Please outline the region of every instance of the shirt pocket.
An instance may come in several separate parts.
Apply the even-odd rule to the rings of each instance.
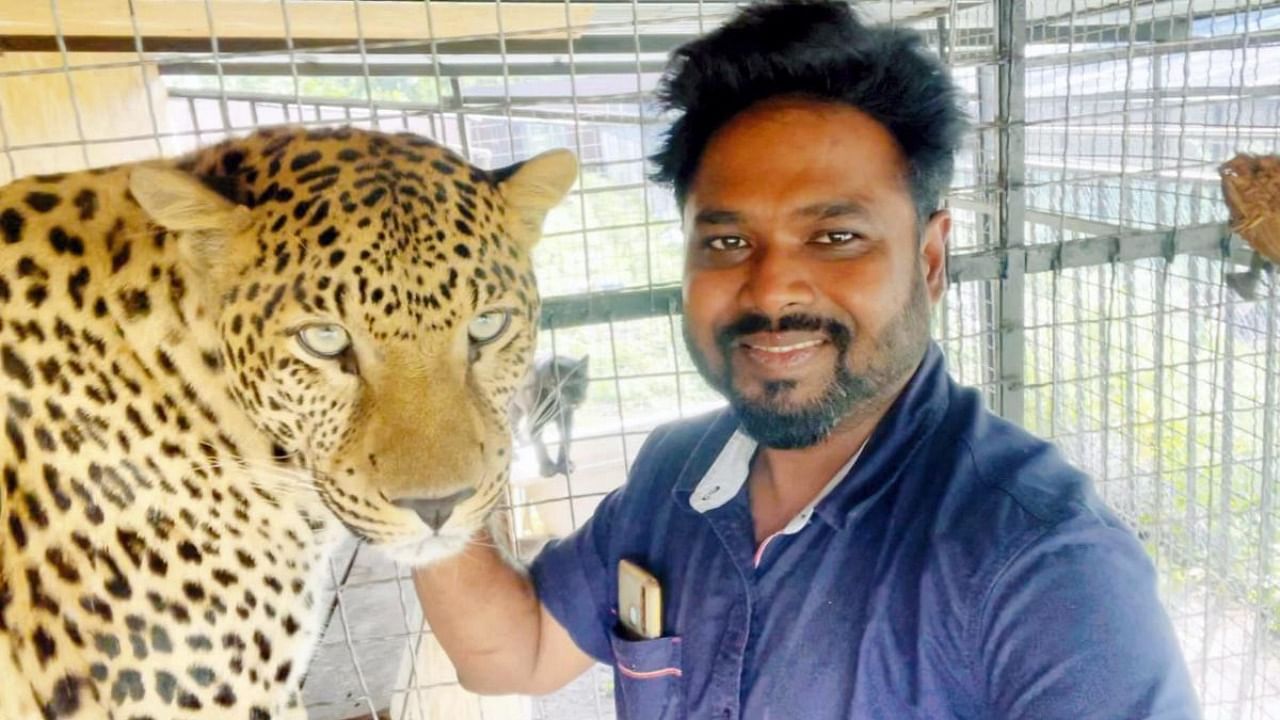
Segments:
[[[617,690],[615,694],[619,720],[674,720],[684,718],[684,692],[681,639],[677,636],[645,640],[629,640],[616,629],[610,634],[615,661],[614,673]]]

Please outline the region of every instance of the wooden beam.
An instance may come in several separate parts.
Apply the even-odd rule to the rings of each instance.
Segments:
[[[283,0],[261,0],[132,0],[138,30],[146,48],[148,38],[188,39],[203,41],[203,50],[208,50],[208,38],[215,35],[220,42],[279,41],[286,39],[285,15],[287,11],[288,33],[302,47],[320,42],[343,44],[364,40],[370,42],[407,40],[452,39],[496,35],[499,31],[498,12],[500,8],[502,32],[508,36],[551,38],[566,38],[566,20],[576,29],[585,29],[596,11],[593,3],[572,3],[567,14],[564,5],[514,3],[432,2],[430,24],[426,4],[417,0],[393,0],[353,3],[348,0]],[[56,23],[51,3],[28,0],[0,0],[0,37],[10,49],[37,49],[30,44],[60,34],[65,38],[78,38],[79,44],[127,40],[132,47],[134,32],[129,0],[58,0],[59,15]]]
[[[179,147],[172,141],[154,137],[169,132],[166,89],[153,65],[63,71],[63,57],[57,53],[0,53],[0,185],[30,174],[61,172],[136,160],[174,153]],[[97,61],[136,61],[136,54],[96,56]],[[66,58],[71,67],[88,63],[88,59],[73,53]]]
[[[569,37],[550,38],[544,32],[541,37],[509,36],[502,43],[496,37],[447,39],[436,40],[435,47],[429,40],[369,40],[365,45],[367,54],[430,54],[434,51],[442,55],[498,55],[505,49],[508,55],[566,55],[569,51]],[[679,34],[641,34],[638,38],[630,34],[575,35],[572,40],[574,53],[580,56],[598,53],[634,55],[638,43],[640,53],[665,55],[696,36]],[[149,53],[209,53],[212,47],[208,37],[147,36],[142,37],[144,50]],[[89,52],[135,52],[134,37],[62,36],[67,48],[72,51]],[[285,38],[225,38],[219,35],[219,53],[226,54],[285,52],[288,48]],[[57,37],[51,36],[0,34],[0,52],[58,52]],[[294,39],[294,50],[316,52],[340,50],[349,53],[357,52],[357,40],[345,37]]]

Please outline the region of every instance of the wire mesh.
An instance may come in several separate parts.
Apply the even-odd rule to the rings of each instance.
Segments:
[[[952,285],[934,316],[934,330],[959,381],[981,388],[993,407],[1022,407],[1019,419],[1093,474],[1103,495],[1139,532],[1159,569],[1163,590],[1209,718],[1280,718],[1280,581],[1275,570],[1278,392],[1277,298],[1273,281],[1255,301],[1236,297],[1223,280],[1248,259],[1228,240],[1215,166],[1237,151],[1280,152],[1280,6],[1267,0],[876,0],[858,4],[866,16],[918,29],[951,66],[975,125],[959,155],[953,193]],[[678,209],[667,191],[648,184],[645,161],[666,124],[650,97],[669,49],[726,19],[735,6],[719,2],[393,2],[52,0],[0,5],[0,31],[10,52],[0,55],[0,181],[179,152],[276,123],[349,124],[420,133],[449,145],[483,167],[498,167],[555,146],[576,149],[583,166],[575,192],[550,218],[535,260],[547,306],[542,352],[592,358],[589,397],[577,416],[572,472],[543,479],[526,447],[517,458],[508,512],[527,556],[546,538],[571,532],[624,477],[644,436],[658,423],[706,411],[722,402],[698,377],[679,337],[681,247]],[[422,621],[408,573],[363,548],[346,547],[332,565],[331,612],[304,690],[311,717],[612,718],[612,676],[600,667],[553,697],[488,700],[458,696],[452,674]],[[1024,212],[1019,228],[1001,222],[1011,197]],[[1020,141],[1019,174],[1010,176],[1009,139]],[[1025,99],[1007,105],[1015,81]]]
[[[1184,256],[1035,276],[1028,291],[1041,298],[1028,322],[1028,427],[1055,440],[1071,458],[1094,474],[1103,497],[1139,532],[1160,569],[1165,601],[1174,619],[1209,717],[1271,718],[1280,711],[1275,672],[1280,647],[1276,643],[1274,577],[1270,556],[1274,544],[1276,435],[1277,320],[1275,294],[1245,302],[1223,287],[1222,273],[1232,269],[1220,259]]]

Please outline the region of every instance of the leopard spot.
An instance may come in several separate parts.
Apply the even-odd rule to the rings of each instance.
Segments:
[[[42,213],[46,213],[56,207],[60,203],[61,199],[58,195],[41,191],[32,191],[27,194],[25,198],[26,204],[35,211]]]
[[[12,208],[7,208],[2,212],[0,212],[0,232],[7,244],[15,244],[21,240],[25,223],[25,219],[20,212]]]
[[[85,679],[71,674],[67,674],[57,680],[54,685],[50,698],[44,707],[44,717],[49,718],[70,717],[74,716],[79,712],[81,705],[80,695],[83,687],[88,684]],[[100,664],[91,667],[92,674]],[[99,680],[105,680],[105,668],[103,668],[104,677]]]

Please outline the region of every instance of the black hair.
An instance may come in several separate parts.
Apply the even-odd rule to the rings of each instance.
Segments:
[[[665,110],[680,112],[652,159],[657,166],[653,179],[673,185],[677,201],[683,206],[702,153],[715,132],[741,111],[771,97],[796,96],[853,106],[883,125],[895,138],[907,162],[909,188],[919,217],[926,218],[936,210],[952,179],[955,152],[968,125],[956,89],[942,60],[927,50],[920,35],[910,30],[863,23],[847,3],[827,0],[767,1],[748,5],[724,26],[675,50],[659,84],[658,97]]]

